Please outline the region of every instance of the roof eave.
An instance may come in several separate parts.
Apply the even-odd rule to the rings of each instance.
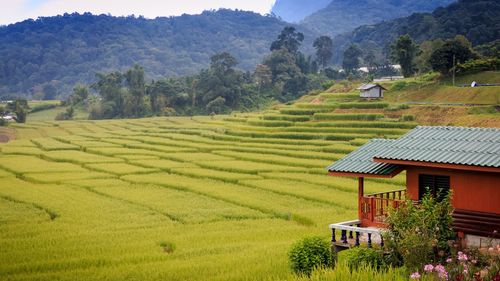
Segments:
[[[372,178],[392,178],[404,170],[404,167],[399,167],[396,169],[388,174],[382,174],[362,173],[350,172],[330,171],[329,169],[328,174],[330,176],[351,177],[357,177],[357,178],[361,177]]]
[[[448,163],[430,162],[423,161],[405,160],[391,159],[387,159],[380,157],[374,157],[372,161],[379,163],[383,163],[397,165],[413,166],[424,167],[439,168],[448,169],[465,170],[472,171],[489,172],[500,173],[500,167],[492,167],[471,165],[455,164]]]

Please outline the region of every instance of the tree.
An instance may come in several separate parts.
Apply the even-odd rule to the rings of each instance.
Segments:
[[[224,98],[219,96],[220,97],[218,97],[211,101],[206,105],[206,109],[211,115],[212,113],[217,114],[222,113],[224,110],[225,105],[226,101]]]
[[[88,98],[89,94],[88,88],[82,85],[76,85],[73,89],[73,91],[69,98],[69,103],[72,105],[76,105],[83,102]]]
[[[140,65],[135,64],[132,68],[127,71],[124,75],[128,86],[128,91],[131,105],[130,112],[124,112],[125,116],[129,116],[138,117],[143,115],[144,111],[144,98],[146,89],[145,84],[145,77],[144,70]]]
[[[7,110],[12,112],[16,114],[16,122],[21,123],[25,123],[26,121],[26,117],[29,109],[28,103],[26,99],[19,99],[19,98],[12,102],[7,104]]]
[[[67,108],[65,112],[60,112],[55,118],[55,120],[72,120],[74,116],[74,110],[73,106],[71,106]]]
[[[317,60],[319,64],[324,70],[326,66],[327,66],[333,56],[333,43],[332,39],[328,36],[320,36],[314,41],[313,46],[316,50],[316,54]]]
[[[125,94],[122,90],[123,82],[123,76],[120,72],[116,71],[107,74],[99,73],[96,74],[98,81],[91,85],[93,89],[97,90],[102,99],[100,102],[99,106],[97,106],[92,119],[109,118],[119,117],[123,116],[123,112],[124,98]]]
[[[297,32],[294,27],[288,26],[283,29],[277,39],[271,45],[270,50],[272,51],[284,49],[293,54],[297,53],[301,44],[304,39],[303,33]]]
[[[237,65],[237,60],[230,54],[224,51],[223,53],[217,54],[211,57],[211,64],[209,69],[201,71],[199,75],[199,81],[197,85],[198,90],[201,92],[203,101],[207,104],[218,97],[223,98],[226,105],[232,108],[238,107],[242,88],[242,77],[243,73],[232,68]]]
[[[391,47],[392,57],[401,67],[402,72],[404,77],[412,76],[415,72],[415,65],[414,61],[419,52],[419,48],[417,44],[413,41],[410,35],[406,34],[399,37],[396,41]]]
[[[441,72],[443,74],[447,75],[453,67],[454,62],[456,64],[463,63],[469,60],[474,58],[475,56],[467,43],[460,38],[456,38],[454,39],[448,40],[439,48],[434,51],[430,57],[429,62],[433,70]]]
[[[342,66],[347,75],[358,69],[360,65],[359,57],[363,54],[362,53],[358,46],[354,44],[352,44],[345,50],[343,55],[344,55],[343,59]]]
[[[368,50],[363,58],[363,60],[368,69],[369,72],[371,72],[376,69],[378,65],[377,65],[375,53],[374,54],[373,50]]]
[[[422,42],[419,47],[420,47],[421,52],[420,53],[416,59],[416,65],[419,72],[422,73],[428,72],[432,70],[432,68],[429,62],[431,56],[433,52],[444,45],[445,41],[442,39],[438,39],[434,40],[431,40]]]
[[[44,96],[43,99],[46,100],[54,100],[57,94],[57,89],[54,85],[50,84],[47,84],[43,86],[43,92]]]

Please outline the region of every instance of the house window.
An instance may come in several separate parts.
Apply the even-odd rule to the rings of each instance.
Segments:
[[[450,189],[450,176],[437,175],[419,174],[419,200],[423,198],[428,189],[432,195],[439,200],[443,198],[443,197],[447,195]]]

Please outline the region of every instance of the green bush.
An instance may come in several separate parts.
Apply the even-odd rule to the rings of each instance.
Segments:
[[[500,69],[500,58],[487,58],[483,59],[471,60],[461,64],[458,64],[456,68],[457,73],[461,74],[474,73],[491,70],[496,70]]]
[[[314,119],[317,120],[355,120],[372,121],[384,118],[384,114],[342,114],[322,113],[318,113],[314,114]]]
[[[289,121],[269,120],[249,119],[247,120],[247,124],[255,126],[272,127],[284,127],[291,126],[295,123]]]
[[[468,110],[468,113],[471,114],[494,114],[498,112],[496,108],[496,106],[482,106],[480,107],[473,107]]]
[[[405,121],[403,122],[410,121],[415,121],[415,116],[413,115],[402,115],[400,119],[400,121]]]
[[[316,113],[317,112],[324,112],[331,111],[328,109],[316,109],[298,108],[286,108],[280,110],[280,113],[290,115],[312,115]]]
[[[268,115],[264,115],[263,118],[265,120],[282,120],[294,122],[301,122],[310,121],[311,117],[310,116],[298,115],[293,115],[273,114],[266,114]]]
[[[310,109],[327,110],[331,111],[335,109],[336,109],[337,106],[334,104],[323,104],[305,103],[297,103],[296,102],[295,107],[299,108]]]
[[[327,90],[332,87],[335,83],[335,81],[331,80],[324,82],[321,84],[321,86],[323,90]]]
[[[405,89],[407,87],[407,83],[404,81],[398,81],[394,83],[391,88],[391,91],[399,91]]]
[[[34,113],[37,112],[51,109],[55,108],[59,106],[59,104],[48,103],[44,103],[44,104],[37,105],[33,107],[30,111],[30,113]]]
[[[331,251],[329,242],[320,237],[309,237],[300,241],[293,245],[289,253],[289,258],[292,270],[297,274],[310,276],[313,270],[317,268],[325,268],[334,266],[334,259]]]
[[[387,103],[367,102],[365,103],[342,103],[337,106],[341,109],[381,109],[386,108],[390,105]]]
[[[390,253],[389,258],[391,264],[397,266],[403,263],[409,270],[417,270],[430,261],[433,262],[443,262],[450,253],[451,249],[449,241],[454,238],[454,232],[452,228],[452,216],[453,209],[451,205],[450,195],[439,194],[436,199],[427,193],[418,205],[414,205],[413,201],[409,200],[403,205],[396,209],[390,210],[387,220],[388,224],[388,230],[384,234],[387,247]]]
[[[357,247],[347,250],[344,254],[345,254],[344,258],[348,265],[351,270],[356,270],[361,267],[365,266],[369,266],[373,268],[378,269],[382,268],[385,266],[383,254],[382,250],[376,250],[372,248],[367,248]]]

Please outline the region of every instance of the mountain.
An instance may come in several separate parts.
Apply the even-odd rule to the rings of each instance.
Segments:
[[[417,12],[430,12],[439,7],[447,5],[457,0],[427,0],[423,1],[407,0],[332,0],[328,6],[306,17],[301,23],[302,26],[322,34],[333,36],[353,30],[359,26],[378,23],[383,21],[407,16]]]
[[[358,44],[362,50],[371,50],[380,57],[385,58],[389,54],[390,45],[401,35],[408,34],[416,41],[420,43],[424,41],[440,38],[452,38],[458,35],[464,35],[474,46],[490,42],[500,38],[500,2],[496,0],[461,0],[443,8],[439,8],[431,13],[416,13],[410,16],[380,23],[379,24],[362,26],[348,33],[334,37],[335,54],[334,62],[340,63],[343,51],[352,43]]]
[[[312,1],[296,0],[276,0],[276,1],[272,8],[272,13],[279,17],[285,21],[293,23],[297,23],[313,13],[327,6],[332,0],[316,0]]]
[[[143,66],[149,78],[193,74],[208,66],[211,56],[218,52],[227,51],[237,58],[239,69],[252,70],[269,51],[271,43],[285,26],[290,25],[272,16],[262,16],[258,13],[222,9],[217,11],[206,11],[199,15],[184,15],[177,17],[146,19],[142,17],[116,17],[105,15],[80,14],[76,13],[52,17],[45,17],[0,27],[0,95],[20,93],[25,94],[39,92],[48,85],[67,95],[75,83],[86,83],[93,82],[95,73],[116,70],[123,70],[137,63]],[[307,38],[309,46],[314,38]]]

